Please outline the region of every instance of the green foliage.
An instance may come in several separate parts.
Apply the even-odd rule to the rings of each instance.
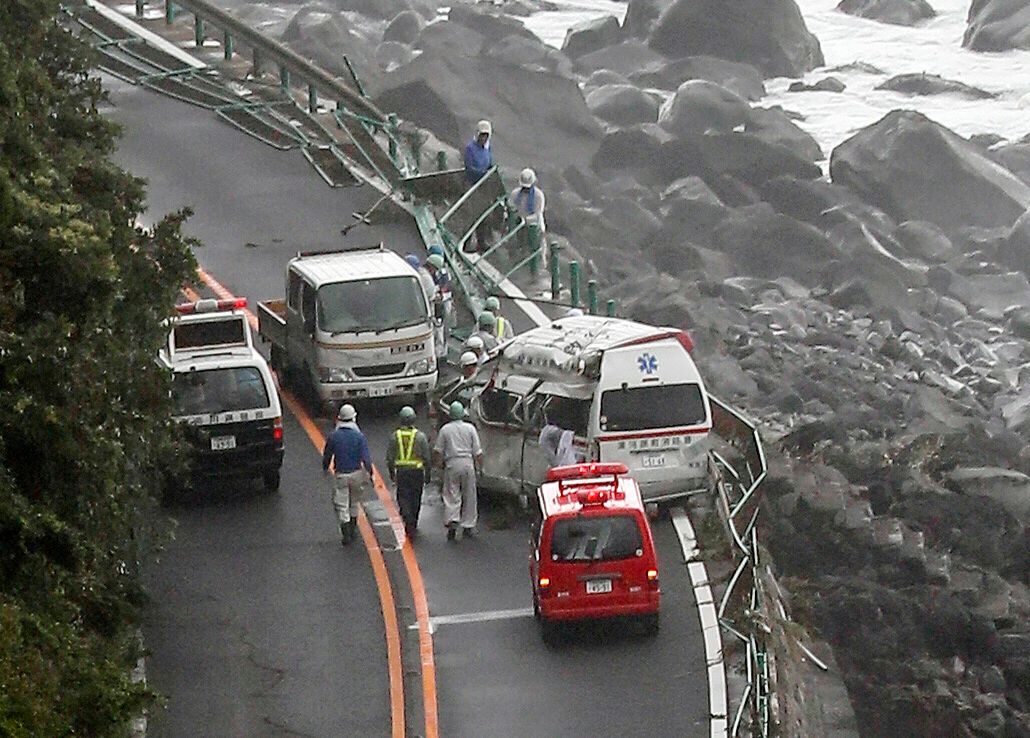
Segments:
[[[174,213],[149,232],[134,225],[143,207],[144,185],[109,161],[117,129],[96,111],[103,94],[98,79],[89,77],[90,51],[59,25],[57,0],[3,0],[0,4],[0,736],[120,736],[149,695],[131,682],[128,671],[136,659],[135,616],[143,595],[136,577],[137,539],[177,454],[169,421],[168,377],[153,361],[164,336],[160,323],[171,311],[179,286],[191,278],[195,264],[181,225],[189,212]]]

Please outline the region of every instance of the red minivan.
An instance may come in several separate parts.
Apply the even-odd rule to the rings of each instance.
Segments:
[[[535,526],[530,567],[533,589],[534,611],[546,641],[553,641],[559,623],[563,621],[631,616],[641,620],[649,636],[658,633],[660,594],[656,550],[638,486],[623,463],[588,463],[550,469],[538,492],[539,520]]]

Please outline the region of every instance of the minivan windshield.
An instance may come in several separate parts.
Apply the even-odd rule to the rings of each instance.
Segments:
[[[581,516],[574,518],[562,518],[555,521],[552,533],[551,548],[552,561],[575,562],[599,561],[629,558],[642,554],[642,539],[637,520],[631,515],[612,515],[608,516]]]
[[[695,383],[682,384],[657,385],[604,391],[601,398],[600,427],[606,431],[629,431],[698,425],[706,420],[706,413],[700,385]]]
[[[428,316],[424,293],[420,284],[413,275],[350,281],[323,285],[317,292],[317,312],[319,329],[332,334],[369,331],[380,332],[425,323]]]
[[[250,410],[264,409],[270,406],[269,397],[260,371],[255,367],[234,367],[175,373],[173,377],[172,396],[176,415],[180,416],[214,414]]]

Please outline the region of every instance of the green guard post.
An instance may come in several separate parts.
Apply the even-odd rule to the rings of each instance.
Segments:
[[[552,300],[556,301],[560,299],[560,268],[559,259],[561,247],[557,242],[552,242],[550,246],[550,255],[551,290]]]
[[[572,260],[569,265],[570,273],[570,302],[576,308],[580,305],[580,266],[578,261]]]
[[[253,69],[252,73],[254,77],[259,77],[260,73],[261,57],[259,52],[256,48],[252,50]]]
[[[199,16],[195,16],[194,30],[195,32],[195,45],[198,49],[203,47],[205,36],[204,20]]]
[[[396,163],[398,155],[396,137],[397,123],[398,119],[396,113],[390,113],[388,116],[388,130],[389,140],[388,145],[390,158]]]
[[[317,90],[314,84],[308,84],[308,111],[313,114],[317,113],[318,107],[318,99]]]
[[[284,65],[280,65],[279,71],[280,75],[280,84],[281,90],[285,93],[289,93],[290,83],[290,70]]]
[[[223,52],[224,58],[227,62],[232,59],[234,52],[234,43],[232,35],[227,30],[223,34]]]
[[[438,171],[445,171],[447,167],[447,156],[445,151],[441,150],[436,153],[436,163]]]
[[[174,3],[171,2],[171,0],[166,0],[165,5],[165,16],[166,24],[171,24],[175,21],[176,9]]]
[[[592,279],[587,282],[588,304],[589,315],[596,315],[598,311],[598,304],[597,281]]]
[[[536,280],[539,272],[540,263],[540,258],[539,254],[542,238],[539,228],[535,226],[527,227],[527,243],[532,256],[529,262],[529,268],[531,279]]]
[[[606,313],[608,317],[616,317],[616,301],[613,299],[608,299],[606,306]]]

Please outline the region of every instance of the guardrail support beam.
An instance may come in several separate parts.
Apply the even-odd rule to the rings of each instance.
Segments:
[[[569,265],[570,273],[570,302],[575,307],[580,306],[580,265],[578,261],[572,260]]]
[[[598,286],[596,280],[590,279],[587,284],[587,290],[588,310],[590,315],[596,315],[598,311]]]
[[[223,36],[223,55],[225,60],[227,61],[231,60],[234,53],[234,41],[232,36],[229,31],[224,31]]]
[[[395,138],[398,124],[398,116],[394,113],[388,114],[388,125],[387,130],[389,155],[392,161],[397,165],[398,153],[397,143]]]
[[[175,21],[176,9],[174,3],[169,0],[165,0],[165,18],[166,24],[171,24]]]
[[[318,107],[318,98],[317,89],[314,84],[308,84],[308,109],[311,114],[317,113]]]
[[[200,16],[194,15],[194,25],[195,45],[197,49],[202,48],[205,36],[204,20]]]
[[[606,313],[608,317],[616,317],[616,301],[613,299],[608,299],[606,306]]]
[[[561,246],[556,242],[552,242],[550,246],[549,260],[549,264],[551,279],[551,292],[552,300],[556,301],[560,299],[560,266],[559,261]]]

